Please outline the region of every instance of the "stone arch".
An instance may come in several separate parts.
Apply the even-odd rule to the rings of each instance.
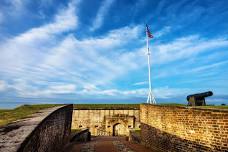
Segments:
[[[118,123],[120,122],[114,124],[112,130],[113,128],[112,133],[112,135],[115,136],[122,136],[126,134],[126,129],[127,131],[126,125],[125,125],[122,123]]]
[[[135,127],[135,118],[134,116],[122,115],[112,115],[114,116],[109,116],[105,117],[105,127],[104,125],[105,133],[106,131],[109,135],[116,136],[127,136],[129,135],[129,131],[130,129]]]

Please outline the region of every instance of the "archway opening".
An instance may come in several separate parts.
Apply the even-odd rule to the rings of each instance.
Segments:
[[[122,136],[126,135],[126,128],[123,124],[119,123],[115,123],[117,124],[113,125],[113,136]]]

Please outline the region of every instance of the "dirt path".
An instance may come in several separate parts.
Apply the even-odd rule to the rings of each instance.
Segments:
[[[139,144],[135,144],[127,141],[122,137],[100,136],[98,137],[94,137],[90,142],[80,143],[72,143],[64,150],[67,152],[151,152],[150,150]]]

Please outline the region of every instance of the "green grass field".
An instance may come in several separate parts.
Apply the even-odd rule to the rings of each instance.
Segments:
[[[58,105],[50,104],[41,104],[39,105],[25,105],[18,107],[14,109],[4,110],[6,109],[0,109],[0,126],[4,125],[16,120],[28,117],[28,116],[37,112],[40,110],[56,106]]]
[[[228,109],[228,105],[209,105],[205,106],[195,106],[195,108],[211,109]],[[170,103],[161,103],[163,104],[159,104],[157,105],[170,106],[178,106],[185,107],[188,105],[184,104]]]
[[[74,104],[74,109],[139,109],[140,104]]]

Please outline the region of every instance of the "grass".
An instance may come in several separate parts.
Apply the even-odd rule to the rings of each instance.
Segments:
[[[185,104],[171,103],[161,103],[157,105],[170,106],[187,106]]]
[[[204,106],[195,106],[195,108],[211,109],[228,109],[228,105],[208,105]],[[171,106],[179,106],[186,107],[187,105],[188,104],[184,104],[170,103],[162,103],[157,105]]]
[[[82,110],[89,109],[115,109],[113,110],[118,109],[139,109],[139,104],[74,104],[74,109],[78,109]]]
[[[28,116],[37,112],[43,109],[50,108],[55,106],[59,106],[55,104],[41,104],[39,105],[25,105],[18,107],[17,108],[8,110],[4,109],[0,109],[0,126],[2,126],[12,122],[16,120],[28,117]]]

